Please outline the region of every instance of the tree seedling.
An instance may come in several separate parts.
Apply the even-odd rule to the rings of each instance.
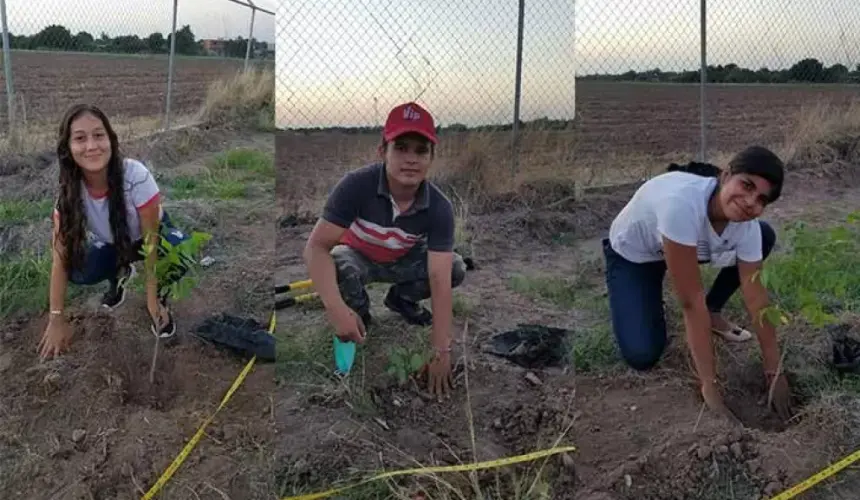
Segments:
[[[389,350],[388,361],[388,365],[386,369],[386,373],[395,377],[401,387],[412,376],[418,373],[427,361],[427,356],[423,349],[408,349],[401,346],[397,346]]]
[[[165,237],[159,234],[160,242],[158,250],[158,258],[155,263],[155,275],[159,284],[172,281],[167,288],[167,296],[175,303],[188,297],[198,282],[198,275],[203,266],[199,262],[199,255],[202,248],[211,238],[210,234],[196,231],[191,233],[189,238],[176,245],[171,244]],[[149,377],[150,383],[154,383],[154,378],[161,338],[157,334],[153,354]],[[151,238],[147,237],[141,251],[145,263],[147,257],[153,250],[154,245],[150,242]],[[146,273],[138,274],[137,283],[138,287],[145,287]],[[174,274],[179,266],[185,267],[185,271],[177,278]]]

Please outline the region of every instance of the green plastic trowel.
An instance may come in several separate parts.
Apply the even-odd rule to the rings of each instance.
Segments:
[[[356,348],[355,342],[351,341],[343,341],[338,338],[337,335],[333,335],[333,347],[336,369],[337,372],[341,375],[345,375],[349,373],[353,364],[355,356]]]

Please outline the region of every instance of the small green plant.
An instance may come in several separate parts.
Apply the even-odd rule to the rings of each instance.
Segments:
[[[145,263],[147,257],[154,251],[159,252],[154,271],[159,286],[170,281],[168,296],[176,301],[182,300],[190,295],[190,291],[196,286],[200,267],[198,256],[203,245],[211,239],[211,234],[199,232],[192,232],[189,238],[176,245],[171,244],[163,235],[159,235],[160,242],[158,250],[151,241],[151,233],[147,233],[144,244],[140,251]],[[160,341],[160,337],[156,337],[150,373],[150,383],[154,383],[154,377]],[[145,271],[137,281],[137,287],[145,286],[146,277],[147,273]],[[185,267],[185,272],[180,276],[175,275],[178,266]]]
[[[199,256],[204,245],[211,239],[211,234],[196,231],[191,233],[189,238],[176,245],[171,244],[163,235],[159,236],[160,246],[155,266],[155,274],[159,284],[174,281],[168,286],[170,299],[181,300],[188,297],[192,289],[196,287],[201,266],[199,262]],[[134,285],[139,290],[144,290],[147,273],[138,273]],[[154,248],[153,243],[145,243],[139,252],[145,261],[146,257]],[[184,266],[187,270],[177,279],[173,280],[177,266]]]
[[[428,360],[427,356],[424,349],[417,348],[413,349],[398,346],[390,349],[388,356],[388,364],[386,369],[386,373],[395,377],[401,386],[412,376],[418,373]]]
[[[460,294],[455,292],[452,298],[452,311],[454,316],[459,318],[462,317],[467,317],[472,313],[473,305],[470,300],[466,297]]]
[[[791,224],[786,230],[786,239],[791,249],[790,253],[776,257],[766,265],[760,274],[762,283],[774,297],[773,304],[762,312],[765,319],[775,325],[784,325],[800,320],[819,328],[837,322],[836,311],[855,312],[860,304],[860,234],[856,225],[860,218],[860,213],[856,212],[849,215],[845,224],[823,229],[811,227],[801,221]]]

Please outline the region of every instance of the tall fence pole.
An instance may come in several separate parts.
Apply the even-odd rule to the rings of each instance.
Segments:
[[[707,134],[706,99],[707,77],[707,52],[706,48],[707,34],[707,17],[706,0],[700,0],[700,98],[700,162],[707,162],[707,147],[706,138]]]
[[[10,137],[13,137],[14,127],[14,114],[15,114],[13,85],[12,76],[10,40],[7,21],[7,13],[5,0],[0,0],[0,22],[2,22],[3,61],[6,91],[7,95],[7,109],[8,131]]]
[[[178,5],[178,0],[174,0],[173,5],[172,26],[170,40],[168,71],[167,91],[164,128],[166,130],[170,130],[170,120],[172,93],[174,66],[176,38],[176,32]]]
[[[515,175],[518,170],[519,160],[519,132],[520,112],[521,90],[522,68],[523,35],[524,27],[524,14],[525,0],[519,0],[518,24],[517,39],[516,63],[515,82],[514,111],[512,134],[512,170]]]
[[[250,55],[253,43],[253,37],[255,17],[256,8],[252,3],[251,10],[251,17],[250,24],[249,35],[246,46],[246,51],[244,63],[244,70],[247,71],[249,63]]]

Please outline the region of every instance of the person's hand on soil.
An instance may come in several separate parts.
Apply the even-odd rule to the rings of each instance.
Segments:
[[[701,389],[701,393],[705,403],[710,410],[723,417],[733,424],[740,424],[739,420],[730,409],[726,406],[718,386],[715,382],[711,382],[707,383],[703,383]]]
[[[345,342],[352,341],[359,344],[363,343],[366,332],[364,322],[358,314],[350,308],[345,306],[341,309],[334,311],[331,315],[331,320],[336,331],[336,335],[340,340]]]
[[[791,392],[785,375],[782,373],[775,377],[771,375],[767,376],[768,385],[769,405],[783,421],[787,421],[792,417],[791,398]]]
[[[453,379],[450,352],[437,352],[434,358],[424,367],[427,374],[428,387],[428,391],[439,398],[446,396],[451,392],[453,385]]]
[[[43,360],[49,357],[55,358],[68,348],[72,337],[72,330],[65,318],[61,315],[52,315],[40,341],[38,347],[41,359]]]

